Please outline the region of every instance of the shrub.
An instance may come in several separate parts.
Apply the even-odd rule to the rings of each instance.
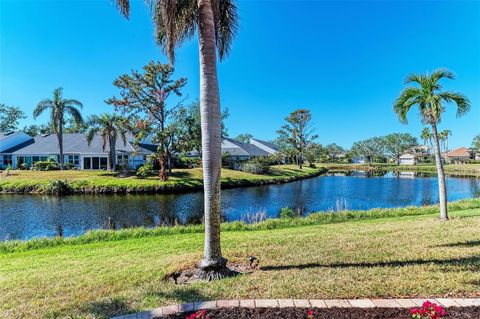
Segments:
[[[208,319],[210,318],[206,315],[206,311],[204,310],[200,310],[194,313],[193,313],[186,317],[186,319]]]
[[[445,309],[441,306],[436,304],[429,301],[425,301],[422,306],[423,307],[416,308],[412,308],[410,311],[412,318],[417,319],[441,319],[446,318],[446,313]]]
[[[279,212],[279,218],[287,219],[289,218],[293,218],[297,216],[296,212],[292,208],[288,207],[283,207],[285,208],[281,208]]]
[[[257,174],[264,174],[269,173],[270,169],[270,164],[268,159],[261,157],[257,157],[259,158],[255,158],[248,161],[242,165],[241,170],[248,173]]]
[[[44,161],[35,162],[32,167],[32,170],[43,171],[59,170],[59,164],[52,159],[48,159],[50,160]]]
[[[70,184],[65,180],[52,180],[47,183],[46,188],[47,191],[52,194],[59,195],[63,195],[72,193],[73,190]]]
[[[9,176],[12,169],[11,165],[9,164],[8,164],[4,172],[5,177],[6,176]]]
[[[192,158],[184,156],[182,157],[176,158],[175,163],[175,167],[178,168],[192,168],[199,167],[200,158]]]
[[[64,164],[64,169],[69,170],[76,168],[74,167],[76,166],[72,163],[68,162]]]
[[[136,175],[137,177],[141,178],[145,178],[149,176],[153,176],[154,175],[153,164],[148,162],[147,162],[137,170]]]
[[[19,165],[18,168],[20,170],[28,170],[29,168],[27,164],[25,163],[23,163]]]

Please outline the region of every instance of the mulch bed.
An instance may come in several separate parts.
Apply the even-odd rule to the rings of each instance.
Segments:
[[[254,319],[306,319],[308,308],[222,308],[224,309],[208,310],[205,312],[209,319],[245,319],[249,318]],[[411,319],[409,309],[387,308],[371,308],[367,309],[357,308],[313,308],[313,314],[315,319]],[[480,319],[480,307],[470,307],[454,308],[447,308],[447,319]],[[183,319],[191,313],[185,313],[183,314],[171,315],[162,318],[175,319]]]

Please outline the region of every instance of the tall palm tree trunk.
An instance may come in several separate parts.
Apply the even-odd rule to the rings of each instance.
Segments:
[[[220,219],[221,209],[220,205],[221,199],[220,191],[221,173],[221,121],[220,102],[216,63],[216,47],[214,19],[211,0],[199,0],[199,48],[200,70],[200,102],[202,145],[202,155],[204,183],[204,207],[205,233],[204,256],[199,265],[199,271],[197,277],[208,280],[216,279],[227,276],[231,273],[226,266],[227,261],[222,255],[220,241]]]
[[[111,137],[109,141],[110,149],[110,157],[109,161],[110,169],[113,173],[116,169],[116,139],[113,137]]]
[[[436,123],[432,123],[432,128],[434,143],[435,158],[437,171],[439,192],[440,217],[440,219],[444,221],[448,220],[447,203],[447,195],[445,177],[443,165],[441,157],[440,145],[438,135]]]

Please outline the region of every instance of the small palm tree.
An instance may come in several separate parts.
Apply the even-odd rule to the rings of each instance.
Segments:
[[[443,150],[444,152],[448,152],[448,139],[451,134],[451,130],[446,129],[440,132],[439,133],[439,137],[441,141],[443,146]]]
[[[435,157],[438,177],[440,210],[440,220],[448,220],[447,203],[447,199],[444,170],[441,155],[437,125],[441,120],[441,116],[445,109],[445,104],[450,103],[456,104],[457,110],[457,118],[468,112],[470,108],[470,103],[467,97],[457,92],[446,91],[442,91],[442,87],[439,81],[444,78],[449,79],[454,79],[455,77],[453,73],[445,69],[441,69],[434,71],[431,75],[411,74],[406,78],[405,84],[413,83],[417,85],[405,88],[395,102],[393,108],[399,119],[403,123],[407,124],[407,114],[413,106],[417,106],[420,112],[422,123],[431,125],[434,145]]]
[[[209,280],[225,277],[234,274],[226,267],[227,261],[222,255],[220,242],[221,200],[220,194],[221,178],[221,136],[222,128],[220,106],[220,98],[217,74],[217,53],[221,60],[228,55],[231,46],[237,29],[237,10],[234,0],[145,0],[151,7],[157,42],[169,56],[170,60],[174,62],[175,49],[186,40],[192,38],[198,30],[200,77],[200,106],[201,116],[202,154],[204,189],[205,235],[204,256],[200,263],[197,278]],[[115,0],[122,14],[128,17],[130,9],[130,0]]]
[[[66,115],[70,115],[73,119],[75,123],[80,124],[85,123],[78,108],[84,108],[80,101],[73,99],[64,99],[62,96],[62,88],[60,87],[53,91],[53,99],[45,99],[39,102],[33,112],[33,117],[35,119],[46,110],[50,108],[50,121],[53,131],[57,135],[59,150],[59,155],[60,169],[64,169],[63,142],[63,130],[66,119]]]
[[[116,168],[116,146],[117,138],[120,137],[126,146],[126,136],[128,129],[128,121],[123,117],[113,114],[104,113],[100,115],[92,115],[87,122],[90,127],[86,137],[89,146],[94,138],[98,133],[102,140],[102,148],[104,152],[108,142],[109,150],[109,169],[114,172]]]

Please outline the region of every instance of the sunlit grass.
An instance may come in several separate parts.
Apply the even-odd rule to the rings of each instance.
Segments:
[[[451,211],[452,219],[447,222],[439,222],[435,210],[426,215],[411,215],[322,224],[301,225],[268,229],[259,227],[250,231],[230,229],[224,229],[222,240],[224,255],[234,262],[245,262],[249,255],[258,256],[262,269],[252,274],[211,283],[199,283],[186,286],[176,286],[163,280],[165,275],[180,268],[193,266],[201,257],[203,238],[202,232],[164,234],[155,236],[125,237],[121,239],[61,246],[0,254],[0,317],[10,318],[78,315],[91,318],[102,317],[174,303],[205,299],[256,298],[346,298],[393,297],[480,296],[480,208]],[[456,209],[470,205],[463,201]]]
[[[144,178],[139,178],[135,176],[117,177],[112,173],[107,171],[77,171],[73,170],[63,171],[12,171],[9,176],[0,174],[0,192],[44,192],[49,180],[66,180],[76,192],[156,192],[180,190],[193,190],[202,188],[202,168],[192,169],[174,169],[168,181],[162,182],[155,176]],[[222,169],[222,186],[227,187],[255,185],[267,183],[283,182],[298,178],[313,176],[323,172],[322,168],[314,168],[304,167],[301,171],[298,167],[291,165],[280,165],[271,167],[271,173],[262,175],[253,174],[227,169]]]

